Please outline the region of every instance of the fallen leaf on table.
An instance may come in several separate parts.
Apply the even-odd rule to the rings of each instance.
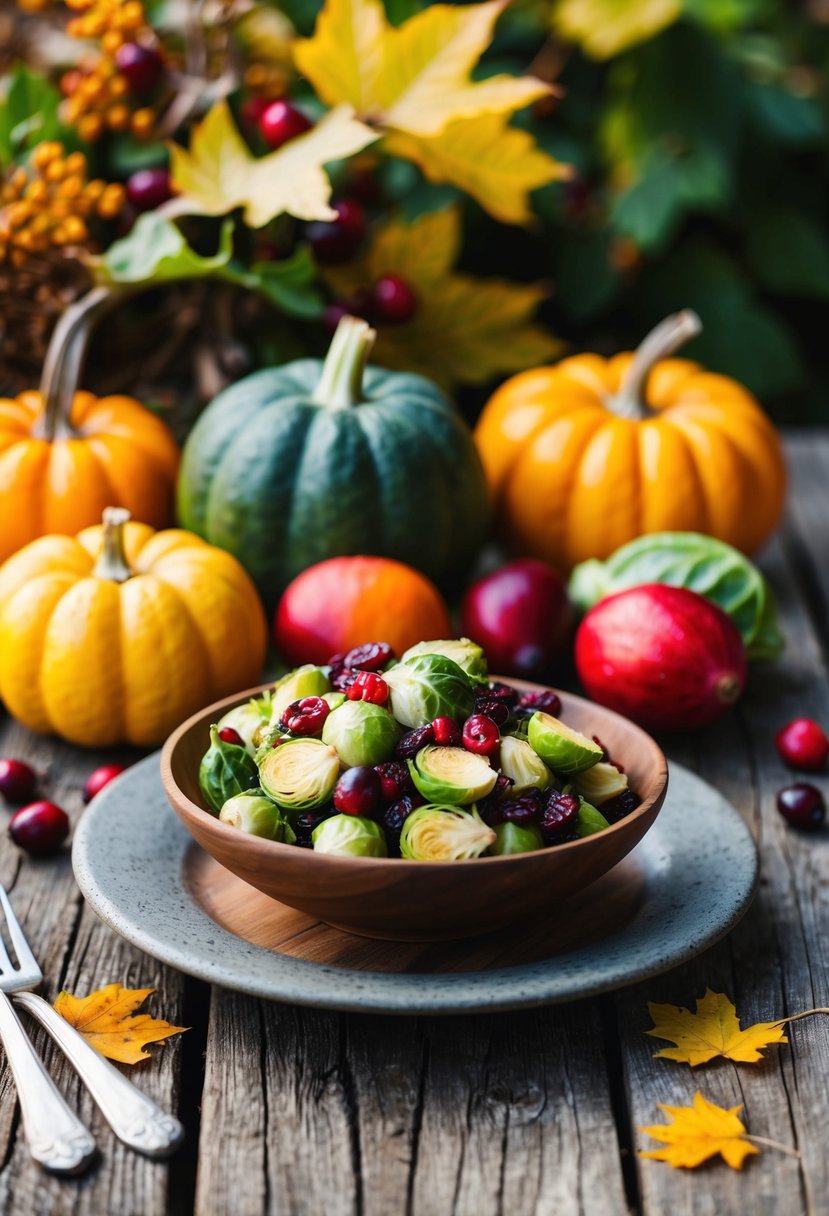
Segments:
[[[156,989],[128,989],[117,983],[112,983],[82,999],[64,990],[58,996],[53,1006],[63,1018],[78,1030],[95,1049],[108,1058],[122,1063],[135,1064],[151,1058],[151,1053],[144,1050],[146,1044],[162,1040],[189,1028],[176,1026],[145,1013],[135,1012]]]
[[[172,182],[181,195],[176,210],[182,214],[221,215],[241,206],[248,225],[258,229],[283,212],[303,220],[331,220],[337,216],[329,204],[332,187],[323,165],[352,155],[376,140],[379,135],[355,119],[352,107],[345,105],[331,111],[307,133],[289,141],[285,146],[260,158],[252,155],[238,130],[226,101],[215,104],[192,134],[189,152],[175,143],[170,145]]]
[[[738,1117],[742,1105],[726,1110],[710,1102],[697,1092],[693,1100],[693,1106],[679,1107],[657,1104],[674,1121],[637,1129],[663,1144],[662,1148],[638,1153],[642,1157],[665,1161],[674,1168],[695,1168],[718,1153],[731,1168],[742,1169],[746,1156],[759,1154],[760,1150],[747,1138],[746,1128]]]
[[[734,1004],[726,995],[706,989],[705,995],[697,1002],[695,1011],[667,1004],[648,1003],[649,1012],[655,1024],[646,1034],[673,1042],[675,1046],[655,1053],[656,1058],[666,1058],[696,1066],[707,1062],[716,1057],[723,1057],[736,1062],[757,1062],[763,1060],[762,1049],[770,1045],[789,1042],[782,1028],[789,1019],[758,1023],[745,1028],[741,1027]]]

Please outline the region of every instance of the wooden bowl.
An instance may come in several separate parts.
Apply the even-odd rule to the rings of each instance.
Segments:
[[[162,783],[173,809],[202,847],[230,871],[269,896],[322,921],[355,934],[389,940],[432,941],[473,936],[553,912],[561,902],[611,869],[636,845],[655,820],[664,799],[668,778],[666,758],[651,736],[622,716],[571,694],[560,692],[563,720],[589,736],[598,735],[629,776],[631,787],[642,797],[639,807],[612,827],[580,840],[525,854],[438,863],[328,855],[252,836],[224,823],[208,810],[198,785],[199,763],[209,743],[209,726],[234,707],[261,693],[269,684],[228,697],[186,720],[165,742],[161,760]],[[537,690],[542,686],[512,680],[514,687]]]

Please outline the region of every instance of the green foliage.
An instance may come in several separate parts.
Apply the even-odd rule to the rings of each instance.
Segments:
[[[42,76],[21,65],[16,65],[5,81],[5,95],[0,102],[0,168],[25,156],[28,151],[41,141],[58,139],[70,143],[67,130],[58,117],[60,95],[57,89]]]

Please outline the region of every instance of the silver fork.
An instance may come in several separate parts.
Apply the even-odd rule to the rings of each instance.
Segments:
[[[0,934],[0,1032],[16,1082],[31,1154],[48,1169],[74,1173],[83,1168],[96,1148],[94,1138],[67,1105],[49,1077],[21,1025],[6,993],[15,993],[15,1002],[41,1023],[62,1050],[86,1086],[116,1136],[132,1148],[150,1157],[165,1157],[175,1150],[183,1138],[184,1130],[178,1119],[167,1113],[92,1047],[56,1010],[32,990],[44,978],[1,884],[0,903],[18,962],[17,968],[13,967]],[[37,1093],[32,1078],[38,1081]],[[70,1164],[59,1164],[65,1158]]]

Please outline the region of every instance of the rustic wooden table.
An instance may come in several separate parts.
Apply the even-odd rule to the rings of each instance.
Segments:
[[[774,809],[774,791],[792,777],[781,767],[771,742],[775,727],[806,713],[829,723],[829,686],[825,663],[829,626],[829,433],[791,440],[792,500],[786,524],[763,562],[778,594],[788,646],[784,660],[756,674],[738,713],[692,741],[669,743],[668,752],[721,789],[752,825],[762,853],[762,880],[755,904],[735,932],[690,965],[604,998],[516,1014],[440,1019],[344,1015],[270,1004],[189,980],[125,944],[85,907],[73,880],[68,853],[47,862],[22,857],[5,837],[0,838],[0,873],[43,967],[48,997],[65,988],[82,994],[111,981],[158,988],[154,1010],[191,1031],[159,1050],[151,1064],[133,1070],[138,1082],[187,1124],[187,1144],[169,1164],[148,1162],[117,1143],[72,1074],[40,1034],[34,1036],[57,1082],[99,1137],[101,1159],[84,1178],[63,1181],[44,1175],[27,1157],[9,1072],[0,1074],[0,1211],[25,1216],[185,1216],[258,1216],[265,1213],[445,1216],[451,1213],[516,1216],[651,1214],[829,1213],[829,1024],[818,1016],[790,1028],[791,1046],[771,1049],[761,1066],[712,1065],[695,1071],[652,1057],[657,1044],[646,1036],[648,999],[688,1005],[708,986],[731,995],[743,1016],[754,1021],[826,1004],[829,996],[829,831],[813,839],[787,830]],[[660,1120],[655,1103],[686,1104],[698,1087],[722,1106],[744,1104],[749,1131],[796,1147],[799,1159],[768,1149],[738,1174],[719,1162],[691,1173],[637,1158],[637,1148],[655,1146],[634,1129]],[[0,754],[30,758],[44,775],[47,794],[80,816],[80,785],[98,758],[28,734],[6,720],[1,727]]]

